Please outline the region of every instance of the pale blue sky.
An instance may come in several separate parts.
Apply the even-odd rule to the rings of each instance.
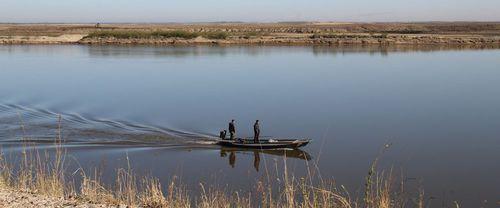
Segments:
[[[284,21],[431,21],[500,21],[500,0],[0,0],[0,22],[195,22],[228,21],[267,22]]]

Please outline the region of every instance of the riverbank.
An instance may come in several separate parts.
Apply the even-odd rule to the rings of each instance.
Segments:
[[[48,207],[53,208],[57,207],[60,208],[70,208],[68,207],[77,208],[104,208],[119,207],[121,206],[116,206],[101,204],[96,204],[90,203],[80,200],[63,198],[51,197],[33,193],[26,191],[21,191],[13,189],[8,188],[0,185],[0,207],[5,208],[17,208],[21,207],[26,208],[37,208],[41,207],[48,208]]]
[[[79,44],[92,44],[109,45],[122,44],[131,45],[135,44],[142,45],[198,45],[202,44],[225,45],[325,45],[329,46],[342,45],[464,45],[493,46],[500,45],[500,37],[465,36],[447,35],[431,35],[427,34],[421,35],[400,35],[398,34],[385,36],[381,34],[369,35],[371,34],[351,34],[329,35],[313,35],[299,35],[264,36],[252,38],[232,37],[225,39],[209,39],[200,37],[192,39],[168,38],[126,38],[107,37],[99,38],[84,38],[78,41]]]
[[[342,45],[447,45],[500,46],[500,23],[463,22],[459,23],[452,22],[448,23],[319,23],[306,22],[302,23],[269,23],[265,24],[253,23],[215,23],[193,24],[43,24],[0,24],[0,44],[71,44],[154,45],[325,45],[329,46]]]

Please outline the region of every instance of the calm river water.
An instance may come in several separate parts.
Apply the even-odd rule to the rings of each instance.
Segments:
[[[63,135],[72,158],[87,169],[96,167],[110,172],[128,156],[133,168],[141,173],[169,180],[176,174],[188,185],[197,189],[199,182],[219,184],[230,189],[245,190],[283,159],[283,151],[258,152],[248,151],[228,151],[211,144],[211,140],[232,119],[236,119],[238,136],[251,136],[253,120],[260,119],[262,135],[283,138],[311,138],[314,142],[300,151],[287,151],[289,171],[298,176],[304,175],[306,166],[317,163],[322,177],[335,179],[336,183],[344,185],[354,194],[363,191],[363,183],[371,162],[385,143],[393,144],[382,156],[379,169],[393,169],[404,173],[406,186],[423,188],[431,207],[447,206],[455,200],[465,207],[497,207],[500,194],[500,49],[479,50],[434,48],[320,47],[196,47],[88,46],[52,45],[48,46],[0,46],[0,142],[4,148],[15,150],[23,135],[41,145],[51,141],[57,133],[58,115],[62,117]]]

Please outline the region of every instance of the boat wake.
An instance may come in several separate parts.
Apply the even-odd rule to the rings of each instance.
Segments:
[[[14,104],[0,104],[0,143],[17,143],[21,142],[46,143],[51,143],[61,134],[65,144],[112,145],[136,145],[145,146],[149,145],[178,146],[209,145],[214,144],[213,135],[186,131],[158,126],[147,125],[126,121],[120,121],[102,118],[95,118],[74,113],[57,113],[49,110],[33,108]]]

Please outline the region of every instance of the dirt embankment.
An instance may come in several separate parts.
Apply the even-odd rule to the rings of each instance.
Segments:
[[[0,24],[0,44],[133,44],[156,45],[184,45],[213,44],[226,45],[230,44],[249,45],[386,45],[466,45],[489,46],[500,46],[500,23],[462,22],[438,23],[325,23],[271,23],[267,24],[233,23],[189,24],[101,24],[97,25],[85,24]],[[177,37],[151,36],[157,32],[162,33],[166,31],[188,33],[190,37]],[[200,36],[194,38],[192,34],[206,34],[208,33],[223,33],[221,37],[208,37]]]
[[[104,208],[121,207],[101,204],[94,204],[79,200],[73,199],[65,199],[45,196],[32,193],[9,189],[10,188],[0,187],[0,207],[5,208],[38,208],[40,207],[47,208]],[[123,207],[127,206],[122,206]]]

